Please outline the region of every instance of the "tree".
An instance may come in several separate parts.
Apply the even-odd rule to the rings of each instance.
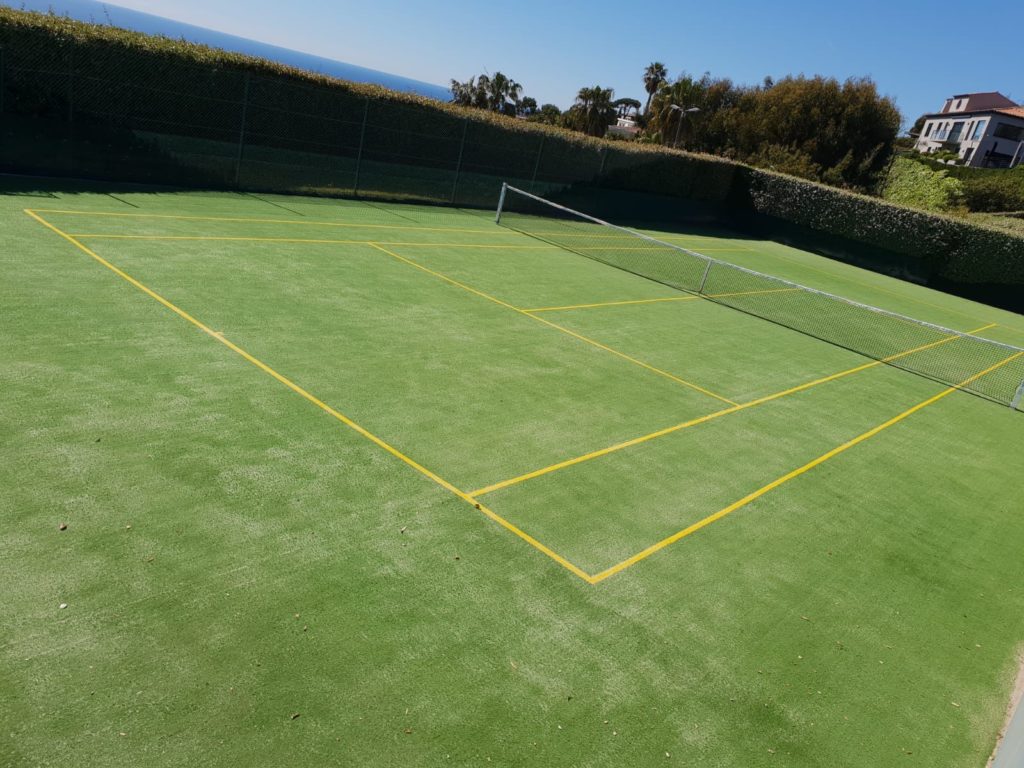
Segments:
[[[518,107],[518,115],[529,116],[535,114],[538,110],[537,100],[532,97],[525,97],[520,100]]]
[[[482,74],[465,82],[452,79],[450,86],[453,102],[459,105],[491,110],[514,116],[520,110],[522,86],[499,71],[492,76]]]
[[[622,98],[616,100],[612,103],[612,107],[616,110],[617,117],[622,118],[629,117],[631,111],[635,114],[639,113],[641,104],[638,100],[630,98]]]
[[[614,90],[597,86],[580,88],[574,104],[562,117],[564,126],[585,133],[592,136],[603,137],[608,127],[616,118],[616,111],[613,106]]]
[[[562,111],[555,105],[547,103],[540,106],[541,107],[527,118],[532,122],[535,122],[553,125],[559,124]]]
[[[666,66],[660,62],[653,62],[646,67],[643,76],[643,81],[648,97],[644,110],[645,115],[649,114],[652,99],[654,95],[659,89],[668,80],[668,72]]]
[[[827,77],[785,77],[767,87],[767,83],[751,86],[737,86],[727,79],[713,78],[708,72],[698,79],[685,74],[672,83],[663,85],[652,98],[646,135],[664,143],[672,143],[679,134],[681,146],[718,155],[844,187],[866,190],[871,189],[891,156],[901,118],[892,101],[879,95],[875,85],[870,79],[851,79],[843,83]],[[700,112],[684,116],[673,104],[683,108],[698,107]]]

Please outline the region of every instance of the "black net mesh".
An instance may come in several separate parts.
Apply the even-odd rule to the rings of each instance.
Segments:
[[[333,195],[351,195],[493,208],[503,181],[510,180],[542,194],[597,180],[603,171],[641,163],[633,153],[551,138],[532,130],[516,130],[514,121],[499,125],[380,95],[366,97],[338,83],[318,83],[290,77],[189,62],[182,58],[97,42],[65,40],[0,27],[0,170],[191,186]]]
[[[763,319],[891,365],[1006,405],[1013,404],[1024,379],[1024,349],[965,334],[859,303],[721,261],[616,226],[508,186],[499,211],[500,224],[578,254]]]

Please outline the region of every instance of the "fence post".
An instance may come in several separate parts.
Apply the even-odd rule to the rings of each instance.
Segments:
[[[74,116],[74,58],[73,49],[69,48],[67,61],[68,65],[67,79],[68,79],[67,107],[68,137],[68,171],[72,173],[74,169],[75,147]]]
[[[601,161],[598,173],[598,182],[603,175],[605,168],[608,152],[607,147],[601,147],[599,151],[601,155]]]
[[[238,143],[239,143],[236,161],[235,186],[240,187],[240,177],[244,151],[245,139],[245,130],[246,126],[251,76],[250,72],[245,73],[239,137]]]
[[[0,114],[4,113],[5,89],[5,51],[3,47],[0,47]]]
[[[538,173],[541,160],[546,139],[546,136],[542,136],[541,139],[531,179],[529,192],[534,193],[535,184]]]
[[[365,102],[358,150],[357,151],[356,165],[353,186],[353,196],[358,196],[358,191],[361,168],[361,162],[363,153],[370,101],[369,97],[366,97]]]
[[[464,118],[464,122],[463,129],[456,166],[450,202],[454,205],[456,196],[460,176],[463,157],[468,129],[469,118]]]

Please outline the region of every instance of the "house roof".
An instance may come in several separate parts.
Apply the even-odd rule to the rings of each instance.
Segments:
[[[953,101],[964,99],[968,100],[967,106],[973,111],[997,108],[1008,108],[1017,106],[1014,102],[999,92],[980,92],[964,94],[954,95],[947,100],[947,104]]]
[[[1003,108],[992,110],[992,111],[1014,117],[1024,119],[1024,106],[1016,106],[1011,108]]]
[[[993,108],[971,109],[959,112],[942,112],[930,113],[923,115],[923,119],[965,119],[983,115],[1000,114],[1019,119],[1024,119],[1024,106],[1014,106],[1006,108]]]

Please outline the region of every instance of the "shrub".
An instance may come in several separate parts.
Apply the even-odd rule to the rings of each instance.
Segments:
[[[897,156],[891,164],[882,190],[882,197],[892,202],[933,211],[949,211],[962,206],[964,202],[964,186],[959,179],[951,178],[947,170],[936,170],[907,156]]]

